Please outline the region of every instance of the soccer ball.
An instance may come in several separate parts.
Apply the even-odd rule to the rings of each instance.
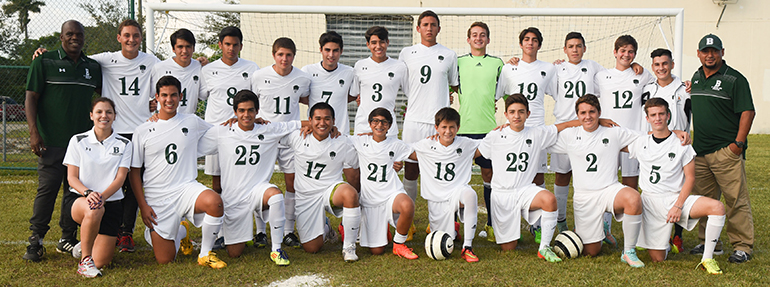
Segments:
[[[448,234],[442,231],[434,231],[427,235],[425,242],[425,246],[426,254],[431,258],[435,260],[443,260],[450,256],[453,251],[454,243],[452,237]]]
[[[567,230],[562,232],[557,235],[555,239],[555,243],[553,247],[554,252],[562,259],[575,258],[581,254],[583,250],[583,243],[581,239],[575,232]]]

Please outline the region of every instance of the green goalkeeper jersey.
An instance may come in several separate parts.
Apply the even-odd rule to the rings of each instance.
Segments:
[[[459,100],[461,120],[459,134],[486,134],[497,126],[495,116],[495,105],[496,101],[495,94],[498,78],[504,63],[500,58],[488,55],[480,56],[474,56],[469,54],[458,57],[459,83]]]

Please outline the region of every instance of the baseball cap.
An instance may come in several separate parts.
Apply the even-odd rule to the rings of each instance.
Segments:
[[[723,49],[722,42],[719,37],[713,34],[708,34],[701,39],[697,48],[701,51],[707,48],[714,48],[718,50],[722,50]]]

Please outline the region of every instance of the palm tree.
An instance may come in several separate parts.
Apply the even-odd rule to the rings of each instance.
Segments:
[[[44,1],[32,0],[10,0],[9,2],[2,6],[4,13],[9,16],[13,14],[18,14],[19,24],[19,28],[23,31],[25,36],[25,40],[29,39],[28,38],[28,32],[27,27],[30,21],[29,16],[30,12],[33,13],[38,13],[42,10],[40,7],[45,5]]]

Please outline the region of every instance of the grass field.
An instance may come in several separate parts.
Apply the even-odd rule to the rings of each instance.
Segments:
[[[162,266],[156,265],[151,250],[141,236],[144,227],[139,220],[136,233],[137,253],[117,255],[111,265],[105,268],[105,276],[97,279],[83,279],[76,272],[78,260],[70,255],[55,253],[55,241],[60,237],[58,203],[48,236],[45,240],[47,254],[41,263],[33,263],[22,260],[29,234],[28,223],[37,186],[35,172],[0,171],[0,209],[2,213],[0,223],[0,245],[7,258],[0,265],[0,286],[68,286],[90,284],[117,286],[181,286],[214,285],[262,286],[295,276],[314,274],[324,277],[330,285],[365,286],[392,286],[439,285],[444,286],[489,285],[556,285],[635,286],[646,285],[667,286],[725,286],[770,285],[770,260],[764,256],[770,230],[767,224],[770,207],[769,189],[770,135],[751,135],[749,139],[747,170],[755,223],[755,248],[752,261],[738,265],[727,262],[728,253],[715,257],[725,273],[720,276],[710,276],[695,268],[701,257],[685,254],[671,255],[665,263],[651,263],[645,251],[638,254],[648,267],[635,269],[619,262],[620,250],[604,246],[600,256],[593,258],[582,257],[556,264],[549,263],[537,258],[537,246],[531,236],[525,232],[517,250],[505,253],[495,244],[478,237],[474,240],[474,250],[482,261],[470,264],[459,258],[459,249],[447,261],[434,261],[427,258],[423,245],[427,223],[427,208],[424,200],[418,199],[415,219],[418,229],[414,240],[406,244],[420,256],[419,260],[408,261],[388,253],[382,256],[373,256],[364,248],[357,249],[361,260],[354,263],[346,263],[342,260],[340,243],[326,247],[318,254],[308,254],[300,250],[287,250],[292,265],[284,268],[277,267],[268,259],[269,249],[257,249],[249,247],[241,258],[228,258],[223,250],[219,256],[230,265],[219,271],[197,266],[195,255],[179,257],[175,263]],[[684,240],[686,252],[698,243],[696,232],[685,233]],[[474,176],[471,183],[479,193],[479,202],[482,203],[480,176]],[[622,244],[621,223],[613,223],[613,232]],[[552,174],[546,176],[547,186],[552,189],[553,178]],[[211,177],[200,176],[200,181],[210,185]],[[194,229],[191,235],[199,241],[200,229]],[[487,216],[481,213],[478,226],[483,226]],[[284,181],[279,173],[274,178],[279,184]],[[570,209],[568,221],[572,227],[572,214]],[[725,243],[726,252],[732,250],[730,245]],[[333,224],[339,224],[339,219],[333,219]],[[721,240],[727,241],[724,231]]]

